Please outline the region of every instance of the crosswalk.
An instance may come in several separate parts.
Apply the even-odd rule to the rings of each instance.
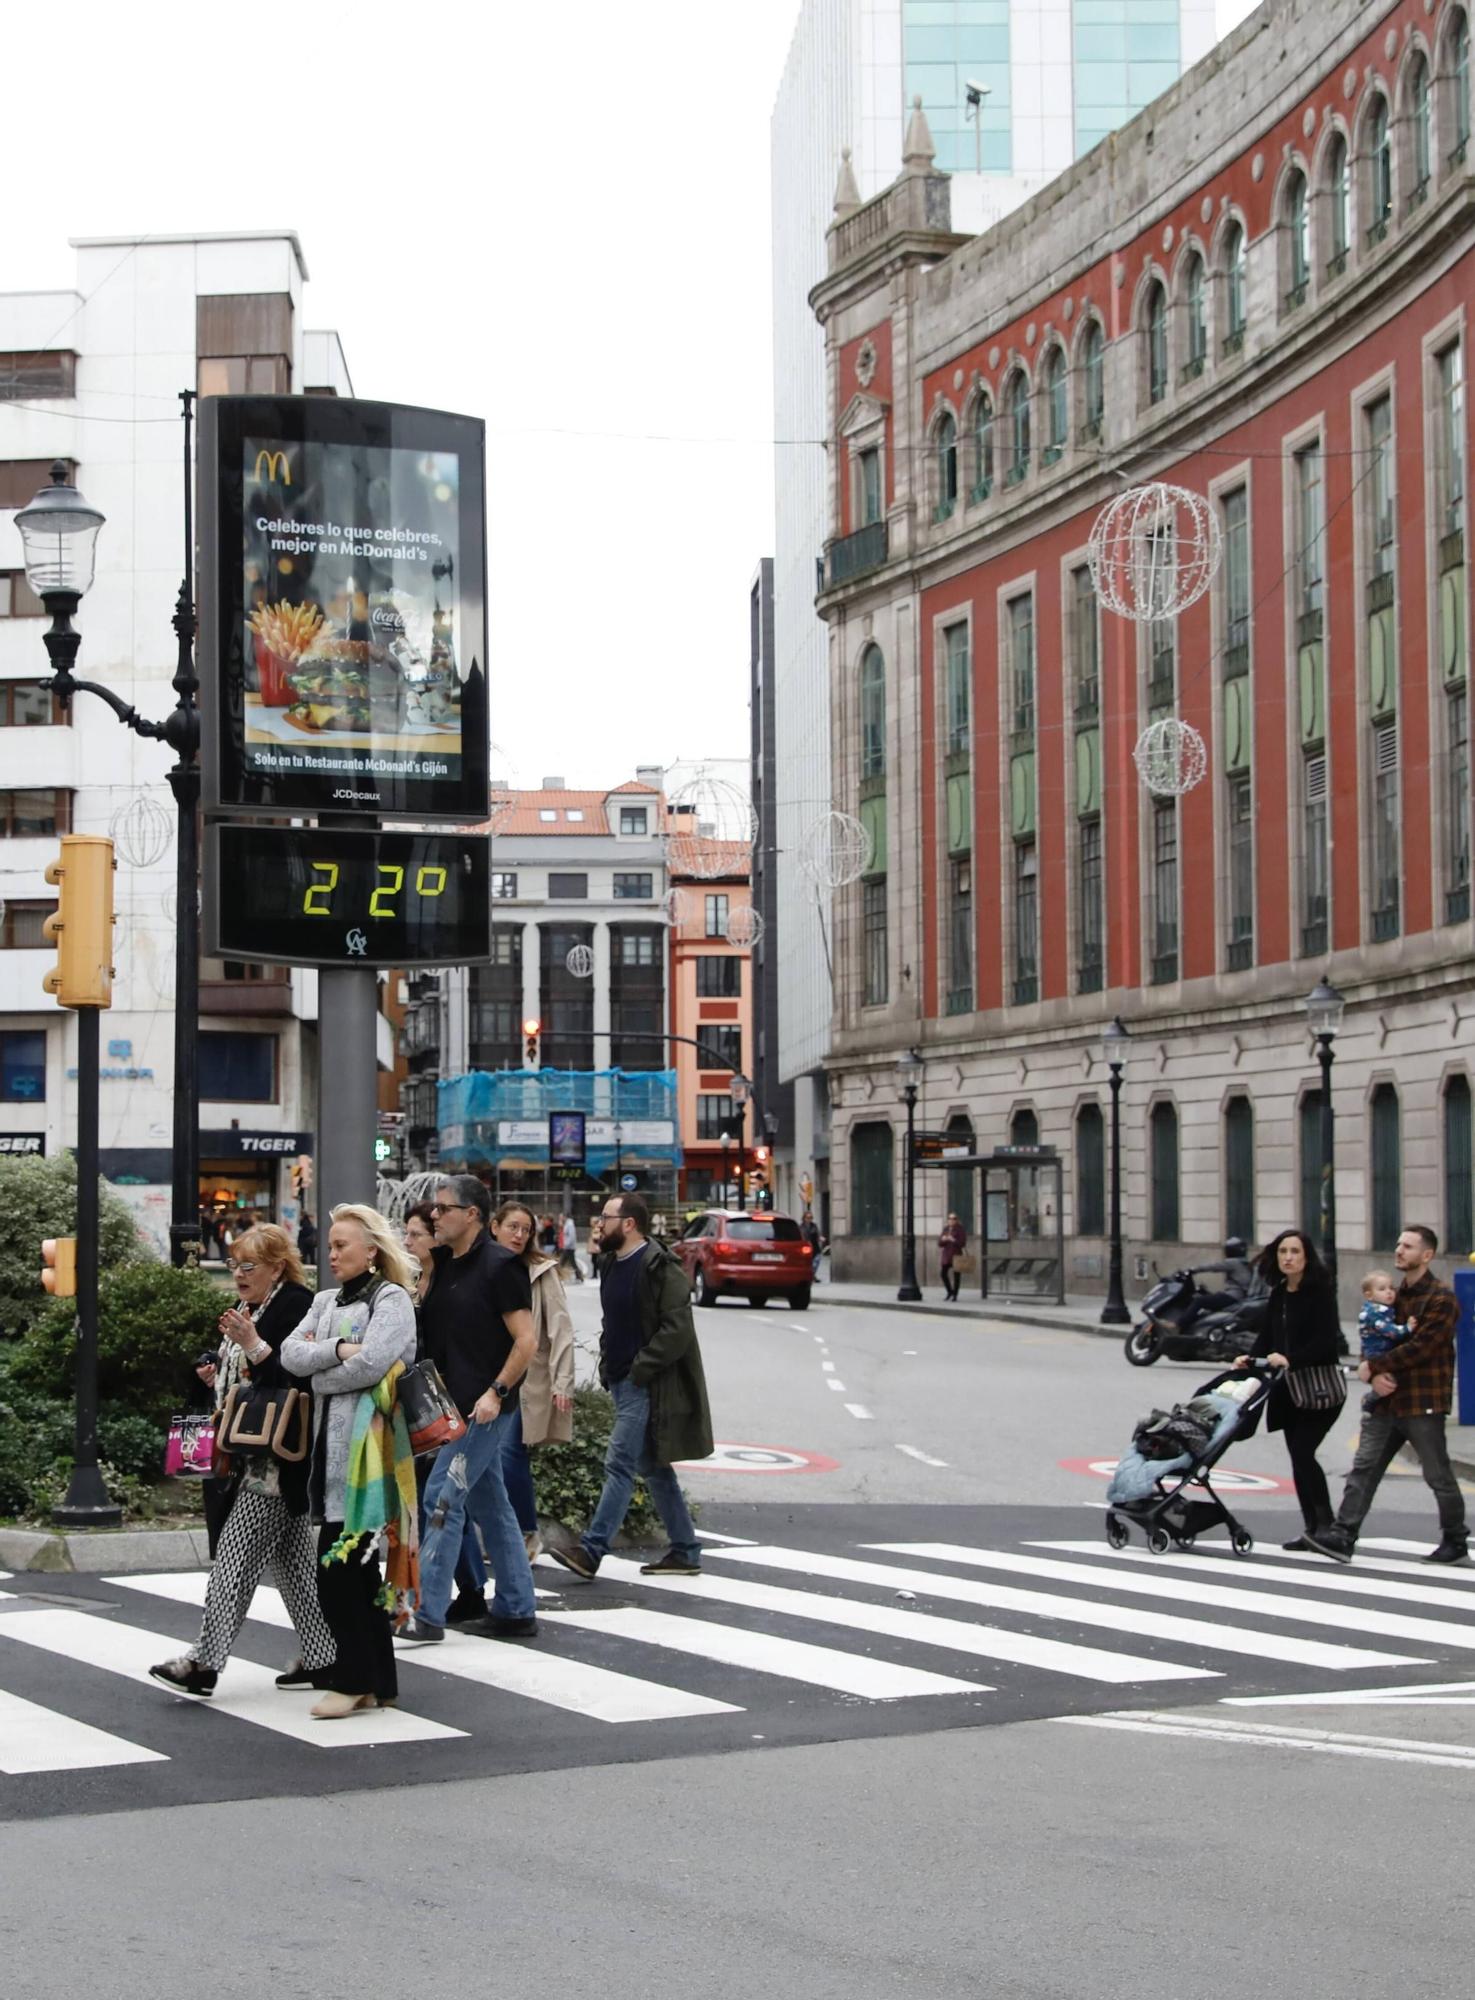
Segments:
[[[188,1769],[200,1797],[212,1770],[245,1770],[256,1789],[310,1789],[319,1763],[332,1787],[458,1774],[491,1758],[572,1765],[597,1759],[746,1745],[782,1734],[808,1740],[1055,1713],[1121,1710],[1121,1689],[1139,1688],[1151,1702],[1257,1698],[1343,1688],[1399,1689],[1468,1676],[1475,1647],[1475,1569],[1431,1572],[1410,1560],[1424,1545],[1369,1539],[1350,1570],[1274,1550],[1242,1561],[1209,1545],[1163,1557],[1077,1537],[966,1541],[917,1539],[810,1547],[710,1537],[701,1577],[644,1577],[627,1557],[608,1558],[590,1588],[543,1560],[537,1644],[503,1644],[453,1631],[440,1646],[401,1651],[400,1704],[329,1723],[312,1719],[310,1698],[276,1690],[273,1675],[293,1648],[287,1611],[274,1590],[258,1590],[241,1645],[208,1703],[173,1696],[148,1678],[148,1665],[182,1652],[196,1628],[207,1576],[177,1572],[69,1580],[0,1577],[0,1790],[64,1779],[97,1786],[114,1774],[119,1798],[168,1799],[172,1773]]]

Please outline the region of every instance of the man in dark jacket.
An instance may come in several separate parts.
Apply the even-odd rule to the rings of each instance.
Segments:
[[[688,1282],[676,1258],[649,1237],[650,1213],[641,1195],[611,1196],[601,1216],[600,1275],[603,1323],[599,1374],[615,1401],[615,1420],[607,1449],[604,1486],[589,1529],[569,1550],[549,1550],[565,1568],[590,1581],[625,1520],[636,1480],[643,1479],[666,1529],[671,1547],[658,1561],[641,1566],[643,1575],[700,1575],[700,1546],[673,1464],[710,1455],[713,1443],[704,1377],[693,1321]]]
[[[1404,1280],[1394,1298],[1393,1313],[1399,1328],[1413,1328],[1373,1363],[1362,1362],[1358,1372],[1377,1392],[1378,1401],[1363,1413],[1358,1446],[1334,1527],[1307,1539],[1311,1547],[1339,1562],[1348,1561],[1379,1484],[1403,1442],[1411,1445],[1439,1508],[1441,1543],[1423,1560],[1441,1564],[1463,1562],[1469,1553],[1465,1502],[1448,1457],[1446,1420],[1452,1404],[1457,1306],[1454,1292],[1434,1275],[1431,1266],[1438,1249],[1437,1235],[1427,1226],[1413,1225],[1400,1233],[1393,1259]]]

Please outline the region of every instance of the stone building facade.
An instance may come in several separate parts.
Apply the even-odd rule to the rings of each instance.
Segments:
[[[1336,1183],[1344,1288],[1410,1216],[1431,1221],[1455,1252],[1472,1248],[1470,774],[1467,681],[1467,321],[1475,263],[1468,10],[1450,0],[1272,0],[1145,112],[983,237],[955,235],[924,117],[913,116],[900,179],[864,205],[843,182],[824,279],[811,295],[828,347],[830,531],[819,607],[829,631],[835,802],[867,821],[876,845],[868,876],[836,896],[832,1096],[835,1272],[883,1278],[896,1272],[906,1129],[893,1070],[907,1047],[921,1054],[918,1124],[988,1149],[1037,1141],[1061,1156],[1067,1284],[1085,1291],[1104,1283],[1109,1103],[1100,1032],[1117,1015],[1131,1034],[1121,1111],[1128,1270],[1210,1254],[1231,1228],[1257,1240],[1315,1216],[1321,1174],[1319,1075],[1304,1002],[1324,974],[1348,1001],[1333,1072]],[[1223,554],[1211,589],[1179,616],[1133,625],[1099,604],[1086,561],[1092,523],[1123,489],[1160,479],[1207,497]],[[1174,715],[1193,725],[1207,748],[1207,775],[1179,800],[1155,798],[1138,779],[1132,751],[1149,722]],[[918,1230],[925,1243],[965,1186],[918,1175]]]

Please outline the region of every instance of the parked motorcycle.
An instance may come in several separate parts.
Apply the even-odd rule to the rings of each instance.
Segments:
[[[1262,1326],[1268,1296],[1231,1297],[1199,1289],[1194,1268],[1184,1268],[1161,1277],[1142,1302],[1143,1319],[1126,1338],[1123,1351],[1131,1365],[1149,1366],[1161,1358],[1227,1363],[1246,1351]]]

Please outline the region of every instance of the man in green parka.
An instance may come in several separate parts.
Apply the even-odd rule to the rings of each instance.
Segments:
[[[591,1523],[580,1540],[567,1550],[550,1550],[558,1563],[590,1582],[623,1523],[637,1478],[644,1480],[671,1544],[660,1560],[642,1566],[643,1575],[700,1575],[700,1546],[673,1464],[710,1455],[713,1441],[704,1376],[693,1320],[688,1282],[677,1260],[650,1236],[650,1209],[638,1193],[608,1198],[600,1220],[602,1336],[599,1375],[615,1401],[615,1419],[606,1454],[604,1486]]]

